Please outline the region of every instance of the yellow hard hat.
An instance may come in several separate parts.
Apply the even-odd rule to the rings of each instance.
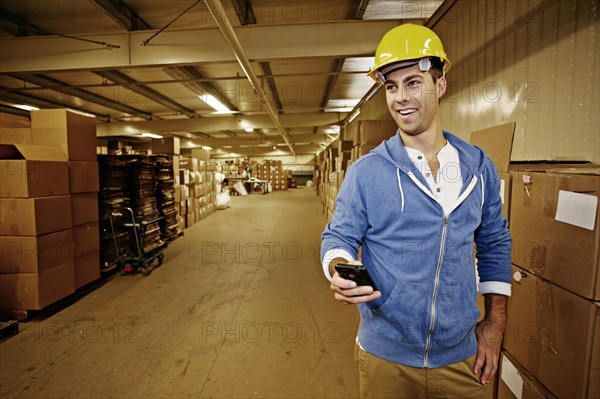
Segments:
[[[380,78],[377,73],[382,67],[399,62],[414,60],[414,63],[407,62],[402,67],[419,63],[419,60],[423,58],[434,57],[439,59],[444,65],[444,73],[450,69],[451,64],[443,48],[442,42],[436,34],[428,28],[420,25],[410,24],[403,24],[392,29],[385,34],[381,40],[377,48],[375,58],[375,63],[368,75],[375,80],[379,82]]]

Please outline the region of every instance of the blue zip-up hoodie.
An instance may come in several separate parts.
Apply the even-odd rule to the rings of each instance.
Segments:
[[[481,282],[502,282],[511,284],[510,254],[511,239],[507,224],[501,212],[500,181],[495,166],[482,150],[469,144],[449,133],[443,132],[444,136],[458,151],[463,182],[463,188],[454,208],[446,215],[432,194],[427,183],[410,159],[398,133],[352,164],[345,177],[336,200],[336,209],[322,236],[321,260],[330,249],[342,249],[355,256],[362,245],[362,262],[369,271],[382,294],[381,298],[358,306],[361,316],[357,340],[367,352],[393,362],[414,367],[440,367],[464,360],[476,353],[477,344],[474,331],[478,317],[476,277],[474,258],[474,242],[477,248],[478,271]]]

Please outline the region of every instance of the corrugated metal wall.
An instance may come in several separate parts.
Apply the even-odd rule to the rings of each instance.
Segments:
[[[448,75],[449,89],[441,104],[442,126],[468,141],[471,131],[512,121],[516,121],[516,132],[511,160],[587,160],[600,164],[600,61],[598,53],[600,47],[599,0],[554,0],[550,1],[514,0],[458,0],[433,27],[441,38],[453,65]],[[383,90],[379,90],[363,108],[353,124],[365,119],[389,119]],[[345,130],[352,136],[355,130],[352,125]]]
[[[454,65],[448,75],[449,89],[441,108],[444,128],[468,139],[471,131],[511,121],[516,121],[516,133],[512,155],[512,160],[579,159],[600,162],[600,137],[599,22],[599,0],[526,1],[504,0],[458,0],[433,28],[440,36]]]

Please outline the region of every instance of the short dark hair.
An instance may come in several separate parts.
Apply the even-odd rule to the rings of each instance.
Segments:
[[[436,83],[438,79],[442,77],[444,75],[443,71],[444,69],[444,65],[442,60],[432,57],[430,58],[432,66],[429,71],[433,79],[433,82]]]

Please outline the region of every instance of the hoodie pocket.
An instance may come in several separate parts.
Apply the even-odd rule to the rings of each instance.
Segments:
[[[432,342],[438,349],[449,348],[454,348],[464,342],[471,340],[478,317],[480,312],[476,306],[476,295],[471,293],[467,284],[452,284],[443,286],[439,291],[438,300],[436,308],[436,316],[434,328],[432,336]]]
[[[366,319],[367,326],[378,333],[382,335],[397,339],[406,344],[423,345],[426,334],[428,309],[430,308],[431,288],[431,283],[407,282],[403,282],[397,281],[390,295],[380,307],[374,308],[367,312]]]

